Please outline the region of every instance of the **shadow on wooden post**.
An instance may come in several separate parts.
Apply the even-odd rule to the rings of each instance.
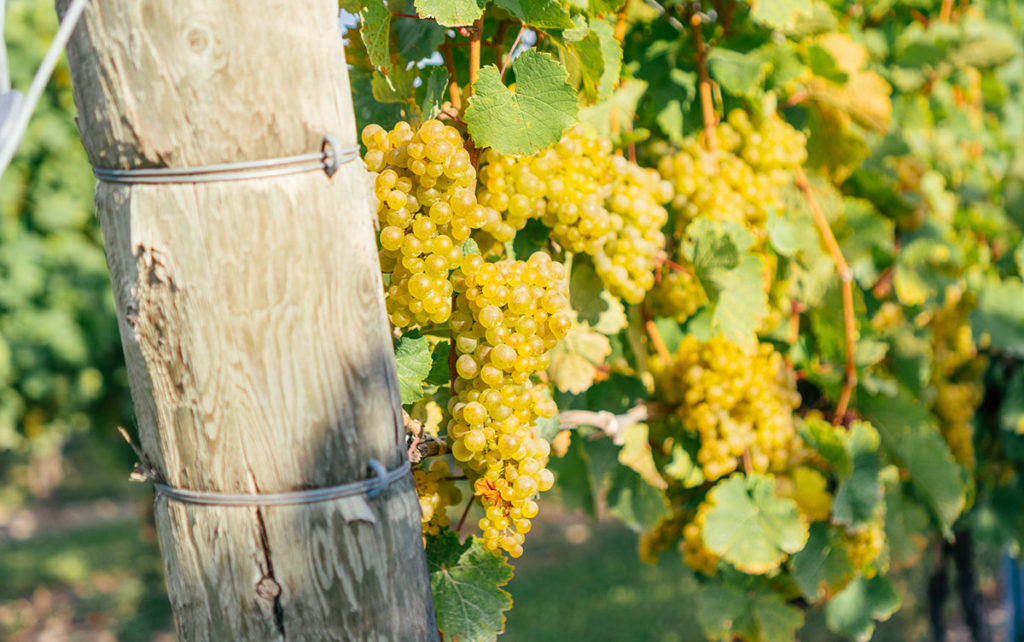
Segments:
[[[321,172],[245,181],[135,186],[99,183],[96,195],[143,452],[150,465],[173,487],[228,493],[266,493],[325,487],[365,478],[370,458],[394,469],[404,458],[399,398],[363,165],[347,162],[331,179]],[[87,10],[68,48],[81,136],[93,166],[107,168],[190,167],[284,156],[319,150],[324,134],[334,134],[344,146],[355,144],[355,121],[333,0],[96,0]],[[414,488],[409,476],[375,499],[349,498],[309,505],[253,508],[185,505],[158,497],[155,513],[170,597],[180,635],[184,640],[345,639],[431,640],[437,637]]]

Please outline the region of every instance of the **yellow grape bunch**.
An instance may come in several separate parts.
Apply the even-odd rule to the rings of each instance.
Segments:
[[[701,443],[697,457],[707,481],[714,481],[736,470],[742,457],[748,459],[751,471],[762,472],[785,470],[789,463],[797,434],[793,414],[801,401],[795,385],[795,375],[780,355],[769,344],[761,344],[750,354],[725,337],[717,336],[703,343],[689,334],[680,344],[672,361],[655,373],[655,388],[663,402],[673,408],[686,429],[699,435]]]
[[[675,264],[663,266],[659,278],[647,296],[647,305],[652,315],[669,317],[681,323],[686,321],[708,302],[707,294],[694,273],[693,266],[679,256]]]
[[[503,550],[513,557],[521,555],[524,538],[538,509],[534,495],[551,487],[555,478],[546,467],[551,446],[538,434],[537,419],[555,417],[558,408],[546,394],[546,386],[534,383],[530,377],[549,366],[549,351],[566,335],[571,324],[564,266],[540,251],[525,261],[504,260],[487,264],[479,255],[467,255],[455,277],[457,296],[450,326],[455,341],[457,376],[449,409],[448,435],[452,454],[474,480],[474,491],[486,513],[479,523],[485,548],[492,551]]]
[[[552,230],[551,238],[568,251],[593,255],[597,273],[612,293],[634,303],[639,303],[654,284],[653,273],[658,255],[664,248],[665,240],[661,230],[669,217],[663,205],[672,199],[671,185],[654,170],[648,170],[613,154],[610,140],[587,136],[579,126],[566,132],[558,143],[529,156],[504,156],[490,149],[484,156],[485,165],[480,172],[479,202],[488,208],[489,219],[482,230],[499,242],[509,242],[530,218],[538,218]]]
[[[946,289],[944,305],[936,310],[931,320],[933,364],[931,382],[935,391],[933,410],[939,421],[940,428],[957,461],[972,469],[975,462],[973,416],[983,399],[984,387],[982,379],[987,363],[985,357],[979,355],[968,316],[974,305],[973,297],[965,296],[958,287],[950,287]]]
[[[422,466],[413,469],[413,476],[420,505],[422,526],[424,535],[436,535],[448,526],[449,522],[447,508],[459,502],[461,498],[461,492],[450,478],[451,475],[447,463],[441,459],[435,459],[428,467]]]
[[[725,122],[716,127],[717,156],[712,156],[695,137],[687,139],[678,153],[662,158],[658,166],[661,175],[672,183],[675,193],[672,206],[680,215],[678,222],[680,232],[690,221],[699,216],[742,223],[754,228],[763,225],[768,215],[780,202],[779,188],[792,179],[794,169],[806,160],[806,137],[775,114],[768,115],[755,125],[744,111],[738,109],[730,112]]]
[[[471,230],[483,227],[487,220],[487,211],[476,200],[477,176],[459,131],[436,120],[428,120],[415,130],[406,122],[398,122],[390,132],[373,123],[364,128],[361,139],[368,149],[363,161],[374,174],[374,189],[380,226],[379,237],[381,270],[391,276],[387,291],[387,310],[392,323],[397,327],[445,323],[451,314],[452,285],[449,276],[462,260],[462,245],[470,236]]]

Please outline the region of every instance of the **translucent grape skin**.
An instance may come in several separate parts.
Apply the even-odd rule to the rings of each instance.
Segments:
[[[474,491],[485,511],[479,523],[485,548],[492,551],[503,550],[514,558],[521,555],[525,537],[538,510],[534,495],[551,488],[555,477],[545,468],[551,446],[538,435],[535,423],[539,417],[553,417],[558,410],[541,385],[533,383],[531,376],[548,367],[550,350],[565,334],[569,324],[564,266],[551,260],[547,253],[537,252],[526,261],[485,262],[480,255],[466,255],[454,280],[460,284],[450,325],[455,340],[457,377],[449,407],[448,436],[453,456],[474,480]]]

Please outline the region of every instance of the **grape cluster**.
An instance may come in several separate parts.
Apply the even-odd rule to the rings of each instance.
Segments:
[[[552,230],[552,239],[568,250],[593,256],[597,273],[612,293],[632,303],[639,303],[654,284],[653,272],[656,259],[666,243],[661,230],[669,216],[663,205],[672,199],[672,187],[653,170],[646,170],[623,158],[613,155],[611,142],[607,139],[587,137],[578,126],[568,131],[559,142],[530,156],[519,157],[505,156],[491,150],[485,154],[478,194],[479,202],[488,208],[488,221],[482,230],[499,243],[511,240],[530,218],[538,218]]]
[[[878,562],[885,546],[884,519],[880,518],[871,521],[853,533],[846,533],[845,537],[849,558],[854,568],[861,572],[867,577],[873,577],[878,571]]]
[[[522,542],[538,509],[533,495],[549,489],[555,480],[546,466],[551,446],[537,434],[537,417],[551,418],[557,414],[556,404],[545,394],[545,387],[532,383],[531,376],[549,366],[549,352],[570,328],[565,268],[540,251],[524,261],[485,262],[479,255],[467,255],[455,276],[456,306],[450,322],[455,344],[457,377],[449,409],[452,418],[447,428],[452,454],[475,479],[474,490],[486,513],[479,523],[486,549],[494,551],[500,548],[515,558],[522,554]]]
[[[765,117],[756,127],[743,110],[732,110],[726,121],[716,128],[717,156],[710,155],[695,138],[688,139],[677,154],[661,158],[658,168],[663,177],[671,181],[675,190],[673,205],[679,215],[680,232],[688,222],[701,215],[717,220],[727,220],[757,227],[763,225],[769,212],[780,203],[779,187],[791,179],[793,169],[806,160],[805,137],[775,114]]]
[[[370,124],[362,131],[362,140],[368,150],[363,160],[371,172],[375,172],[374,189],[378,204],[380,257],[382,272],[392,274],[387,290],[387,309],[392,323],[397,327],[443,323],[450,317],[452,288],[449,275],[462,259],[462,244],[474,229],[482,227],[487,222],[487,210],[477,202],[475,187],[477,176],[459,131],[436,120],[428,120],[415,130],[406,122],[400,122],[389,132],[377,125]]]
[[[936,311],[931,321],[933,358],[932,383],[936,393],[933,405],[942,433],[958,462],[973,469],[975,459],[973,440],[973,416],[982,399],[984,390],[982,378],[986,365],[985,357],[979,356],[968,317],[974,303],[970,297],[963,296],[958,288],[952,287],[947,289],[944,305]]]
[[[658,257],[665,247],[665,238],[661,230],[668,220],[668,214],[662,205],[672,199],[671,185],[661,180],[657,171],[643,168],[616,155],[612,159],[613,182],[611,193],[604,204],[610,215],[612,232],[594,257],[595,270],[611,293],[633,304],[640,303],[655,283],[654,271]]]
[[[449,477],[450,473],[446,462],[440,459],[435,459],[428,468],[419,467],[413,469],[413,476],[420,505],[422,526],[424,535],[437,534],[448,525],[447,507],[458,503],[461,498],[461,493]]]
[[[686,564],[692,568],[707,575],[714,575],[720,558],[705,546],[703,539],[703,532],[706,516],[714,506],[713,495],[709,493],[705,500],[700,504],[692,521],[686,524],[683,529],[683,539],[680,545],[680,551]]]
[[[648,307],[653,315],[673,318],[678,322],[683,323],[696,313],[708,300],[705,290],[694,274],[693,269],[685,259],[680,257],[674,262],[677,267],[667,266],[663,268],[660,277],[647,296]]]
[[[701,444],[697,458],[707,480],[713,481],[736,470],[741,457],[749,458],[751,471],[786,470],[790,458],[791,442],[796,434],[792,412],[800,405],[800,397],[796,390],[794,374],[771,345],[761,344],[751,355],[721,335],[702,343],[690,334],[681,343],[671,363],[655,373],[655,386],[663,402],[674,408],[686,428],[700,434]]]

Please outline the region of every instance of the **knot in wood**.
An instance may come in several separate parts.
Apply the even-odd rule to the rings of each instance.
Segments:
[[[261,598],[270,601],[275,600],[281,593],[281,587],[272,577],[266,576],[260,580],[256,586],[256,593]]]

